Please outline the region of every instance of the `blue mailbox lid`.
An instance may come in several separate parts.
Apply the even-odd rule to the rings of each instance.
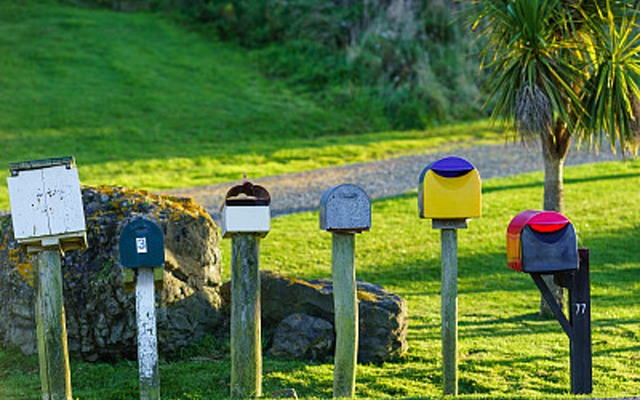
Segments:
[[[457,177],[462,176],[475,169],[475,167],[468,161],[459,157],[455,157],[447,157],[434,162],[427,168],[432,170],[437,174],[444,177]]]
[[[154,268],[163,267],[165,262],[164,243],[163,234],[160,228],[154,223],[148,220],[140,218],[128,223],[123,229],[120,235],[120,263],[123,268],[132,268],[147,267]]]

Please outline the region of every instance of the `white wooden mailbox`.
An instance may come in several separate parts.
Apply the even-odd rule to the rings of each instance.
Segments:
[[[57,158],[13,163],[9,165],[11,176],[7,179],[15,238],[25,251],[28,246],[41,247],[50,247],[59,246],[63,251],[86,248],[86,232],[83,205],[78,172],[73,157]]]
[[[270,194],[263,186],[255,185],[247,181],[240,185],[234,186],[227,193],[222,212],[222,234],[224,238],[230,237],[234,234],[241,233],[252,233],[262,237],[266,236],[270,230]]]

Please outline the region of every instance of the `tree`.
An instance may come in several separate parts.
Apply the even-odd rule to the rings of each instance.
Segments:
[[[518,139],[540,138],[544,163],[544,210],[563,212],[563,166],[572,139],[576,138],[590,149],[598,149],[607,138],[614,150],[617,145],[624,151],[636,150],[640,92],[638,86],[640,79],[640,36],[636,28],[637,2],[625,0],[472,0],[466,11],[466,21],[485,43],[481,68],[489,68],[486,95],[493,103],[492,118],[507,124]],[[562,288],[551,284],[555,297],[564,309],[565,303]],[[543,299],[540,312],[548,316],[551,312]]]

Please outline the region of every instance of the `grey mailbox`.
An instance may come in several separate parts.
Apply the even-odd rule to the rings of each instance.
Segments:
[[[350,184],[343,184],[329,188],[323,195],[320,202],[320,229],[331,231],[360,232],[369,230],[371,226],[371,203],[369,198],[365,191],[356,185]]]
[[[563,271],[578,270],[578,257],[576,233],[572,224],[569,224],[557,231],[551,232],[541,232],[537,231],[530,226],[526,226],[523,230],[521,235],[523,268],[523,272],[532,272],[549,273]]]

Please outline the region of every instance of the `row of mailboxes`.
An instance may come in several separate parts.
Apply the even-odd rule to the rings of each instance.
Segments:
[[[11,177],[7,179],[8,183],[16,238],[22,245],[41,245],[52,238],[60,239],[63,250],[84,247],[86,243],[84,217],[78,175],[73,158],[62,158],[11,164]],[[557,213],[528,210],[519,214],[509,224],[507,236],[508,267],[519,271],[550,273],[577,269],[577,243],[574,227],[567,218]],[[448,157],[432,163],[422,171],[419,182],[419,203],[420,217],[434,219],[465,219],[481,217],[481,185],[479,173],[471,163],[459,157]],[[222,232],[225,237],[238,233],[253,233],[263,236],[270,231],[270,193],[261,186],[245,182],[228,191],[222,211]],[[320,201],[320,229],[336,232],[361,232],[371,228],[371,202],[364,190],[353,184],[343,184],[327,189]],[[144,219],[130,224],[123,230],[121,239],[132,238],[122,250],[121,259],[125,268],[135,268],[134,264],[156,267],[164,264],[164,251],[160,251],[162,234],[157,226]]]

